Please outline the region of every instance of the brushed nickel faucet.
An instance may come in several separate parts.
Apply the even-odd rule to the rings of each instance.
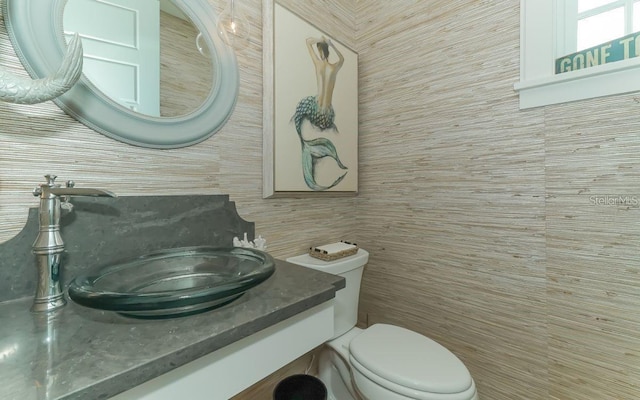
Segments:
[[[61,257],[64,250],[64,244],[60,232],[60,218],[63,207],[69,211],[73,208],[68,198],[75,196],[96,196],[117,197],[114,193],[105,190],[88,188],[75,188],[74,181],[67,181],[65,188],[55,182],[56,175],[45,175],[47,182],[36,187],[33,192],[34,196],[40,197],[39,214],[39,233],[33,245],[33,252],[37,258],[38,281],[33,305],[30,311],[37,312],[47,312],[63,307],[66,303],[60,281]]]

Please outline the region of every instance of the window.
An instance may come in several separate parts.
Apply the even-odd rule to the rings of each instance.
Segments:
[[[521,0],[521,78],[513,87],[520,93],[520,105],[522,109],[583,99],[625,93],[640,90],[640,35],[633,34],[640,29],[640,0]]]

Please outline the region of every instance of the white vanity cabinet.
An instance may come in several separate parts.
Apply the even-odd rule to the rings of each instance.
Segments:
[[[331,338],[333,334],[333,306],[334,300],[330,300],[227,346],[188,363],[178,368],[113,397],[112,400],[227,400],[240,392]]]

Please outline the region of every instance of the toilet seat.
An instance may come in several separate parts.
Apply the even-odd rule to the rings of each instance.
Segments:
[[[360,374],[368,380],[390,391],[412,399],[429,400],[471,400],[476,394],[475,385],[468,370],[460,360],[447,349],[431,339],[412,331],[392,325],[376,324],[363,331],[349,343],[350,362],[354,370],[354,374]]]

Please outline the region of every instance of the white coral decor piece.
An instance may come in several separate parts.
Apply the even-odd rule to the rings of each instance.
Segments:
[[[51,100],[61,95],[67,91],[75,84],[82,74],[83,58],[83,53],[81,40],[77,32],[69,42],[67,52],[64,57],[61,66],[55,74],[41,79],[34,80],[27,78],[18,77],[0,68],[0,101],[22,104],[34,104]]]

